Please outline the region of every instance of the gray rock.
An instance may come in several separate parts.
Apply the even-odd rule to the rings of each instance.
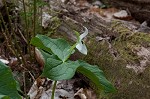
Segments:
[[[136,31],[141,32],[150,33],[150,27],[147,26],[148,22],[147,24],[147,21],[144,21],[140,26],[140,28]]]

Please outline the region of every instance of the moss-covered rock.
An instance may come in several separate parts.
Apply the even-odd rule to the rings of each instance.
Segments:
[[[150,93],[150,68],[149,64],[146,64],[146,65],[143,72],[135,72],[134,69],[130,69],[126,67],[128,63],[129,64],[137,64],[146,56],[140,56],[136,53],[138,52],[136,49],[137,47],[140,48],[142,47],[147,48],[149,47],[150,39],[150,35],[145,33],[134,33],[127,28],[125,27],[121,24],[116,24],[118,25],[113,25],[112,30],[113,31],[114,30],[118,33],[115,37],[115,39],[110,39],[108,40],[104,39],[100,41],[97,41],[95,37],[91,38],[92,37],[89,37],[87,42],[88,50],[89,51],[87,56],[83,56],[82,59],[88,61],[89,63],[98,65],[104,72],[107,77],[114,85],[117,89],[117,92],[108,96],[107,98],[112,99],[148,99],[150,96],[149,91]],[[100,98],[105,98],[101,95],[100,93]],[[146,60],[149,61],[149,60],[150,59]]]

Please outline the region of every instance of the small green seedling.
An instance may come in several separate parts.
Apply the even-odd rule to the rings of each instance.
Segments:
[[[105,77],[102,70],[99,69],[98,66],[89,64],[84,61],[80,60],[74,61],[69,60],[70,55],[74,53],[76,48],[82,53],[86,55],[87,53],[87,49],[83,41],[81,40],[88,34],[88,30],[85,26],[85,32],[82,34],[80,36],[78,32],[76,32],[77,38],[77,42],[72,46],[70,46],[68,42],[63,39],[53,39],[48,37],[44,35],[39,35],[39,34],[32,38],[30,43],[39,49],[41,53],[43,56],[45,64],[44,65],[44,69],[41,75],[42,76],[47,77],[50,79],[55,81],[54,85],[51,99],[54,99],[54,93],[56,85],[56,81],[63,80],[71,79],[75,74],[76,71],[84,75],[88,78],[93,82],[95,83],[97,87],[103,90],[105,91],[103,92],[114,92],[115,90],[115,88],[113,86]]]

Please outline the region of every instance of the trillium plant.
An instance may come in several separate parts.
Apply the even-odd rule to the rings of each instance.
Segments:
[[[96,65],[92,65],[82,60],[79,60],[73,61],[69,59],[70,56],[75,53],[76,49],[83,54],[86,55],[89,53],[83,40],[88,34],[88,30],[86,27],[82,27],[86,30],[80,36],[80,33],[76,32],[75,33],[77,37],[75,44],[71,45],[65,40],[61,38],[56,39],[50,38],[44,35],[39,34],[32,38],[30,44],[36,47],[39,51],[44,61],[44,67],[42,72],[41,77],[46,77],[54,81],[54,83],[52,91],[51,99],[54,99],[54,95],[57,81],[70,79],[74,76],[76,72],[83,74],[85,76],[94,83],[97,87],[98,88],[107,93],[113,92],[116,90],[115,89],[112,84],[108,81],[104,75],[103,71],[97,66]],[[22,93],[22,92],[19,87],[19,83],[17,83],[11,70],[9,66],[6,65],[0,61],[0,99],[20,99],[24,98],[18,93]],[[31,9],[34,8],[33,10],[23,11],[25,16],[25,22],[27,26],[28,27],[28,23],[29,19],[28,15],[26,16],[27,13],[33,12],[33,26],[34,34],[36,34],[36,18],[39,18],[35,16],[39,14],[38,12],[37,14],[38,7],[46,5],[38,1],[41,1],[39,0],[33,0],[33,5],[29,5]],[[2,16],[1,19],[7,34],[7,23],[6,25],[4,21]],[[22,0],[23,2],[23,6],[24,10],[25,10],[26,6],[26,4],[24,4],[24,0]],[[9,16],[9,10],[8,12],[6,8],[7,15]],[[6,7],[6,0],[3,0]],[[9,22],[10,23],[12,22],[11,21],[9,17],[8,16]],[[26,28],[28,29],[26,31],[30,30],[32,28]],[[14,46],[13,42],[12,42],[11,46]],[[13,51],[17,51],[21,48],[17,48],[19,49]],[[24,82],[24,88],[26,84]],[[8,35],[8,37],[11,37],[11,36]],[[12,40],[13,40],[13,36],[12,35]],[[10,33],[12,32],[14,31],[10,31]],[[26,36],[30,35],[30,33]],[[14,28],[9,27],[12,29]]]
[[[52,94],[51,99],[54,99],[54,93],[56,85],[56,82],[60,80],[64,80],[71,79],[75,74],[75,72],[78,72],[82,74],[88,78],[99,88],[105,92],[114,92],[115,90],[115,88],[113,86],[105,77],[102,70],[100,70],[98,66],[89,64],[84,61],[80,60],[74,61],[69,60],[69,57],[73,54],[74,54],[77,47],[78,51],[85,55],[87,55],[87,50],[86,46],[83,41],[83,40],[88,34],[88,29],[85,27],[84,26],[85,31],[84,33],[80,35],[78,32],[75,32],[77,36],[77,40],[75,44],[71,46],[66,40],[60,38],[56,39],[53,39],[48,37],[44,35],[41,35],[39,34],[32,38],[30,43],[38,49],[42,55],[42,56],[44,60],[44,67],[43,71],[41,75],[42,77],[46,77],[52,80],[54,80],[54,85]]]
[[[50,38],[44,35],[35,35],[37,36],[32,38],[30,43],[36,47],[40,52],[44,61],[44,67],[41,77],[46,77],[54,81],[54,85],[52,91],[51,99],[54,99],[54,94],[56,86],[57,81],[61,80],[65,80],[70,79],[75,75],[75,72],[78,72],[82,74],[88,78],[100,89],[107,93],[116,91],[115,90],[115,88],[113,86],[105,77],[102,70],[100,70],[98,66],[94,65],[91,65],[86,62],[81,60],[73,61],[69,60],[69,57],[73,54],[74,54],[76,49],[78,49],[78,51],[85,55],[87,55],[87,49],[83,41],[83,40],[88,34],[88,29],[85,27],[84,26],[85,31],[84,33],[80,35],[78,32],[75,32],[77,36],[77,40],[74,45],[70,46],[68,42],[61,38],[55,39]],[[21,92],[21,91],[18,84],[15,80],[11,71],[10,68],[0,61],[0,99],[22,99],[20,95],[19,96],[18,91]]]

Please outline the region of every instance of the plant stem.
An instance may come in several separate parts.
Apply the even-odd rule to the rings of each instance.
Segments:
[[[4,24],[5,31],[4,33],[1,25],[2,32],[6,40],[7,44],[7,46],[6,44],[7,48],[11,49],[9,50],[12,51],[12,53],[16,56],[20,63],[21,63],[21,58],[20,60],[19,55],[16,50],[12,41],[11,36],[9,32],[5,22],[1,13],[0,12],[0,17],[3,24]]]
[[[24,13],[25,23],[26,30],[24,31],[27,33],[26,37],[28,40],[27,40],[29,43],[29,38],[28,29],[28,24],[26,11],[25,1],[23,0],[22,0],[23,4]]]
[[[43,16],[42,18],[43,11],[41,10],[43,9],[42,6],[40,10],[41,20],[40,24],[41,26],[41,33],[43,33],[42,24],[43,18],[42,20]]]
[[[26,27],[25,30],[26,35],[25,35],[27,40],[27,44],[28,46],[27,50],[30,56],[30,61],[32,58],[30,44],[30,42],[29,29],[27,16],[27,12],[25,2],[25,0],[22,0],[24,12],[25,26]]]
[[[4,1],[6,12],[6,13],[8,17],[8,21],[10,26],[11,32],[9,33],[13,32],[12,33],[14,37],[14,42],[16,45],[17,50],[21,56],[22,58],[22,63],[25,65],[23,66],[27,66],[27,64],[21,51],[19,44],[18,44],[16,35],[14,31],[14,30],[11,19],[9,13],[8,8],[6,2],[7,1]],[[18,56],[18,61],[20,59]],[[6,29],[7,31],[7,26]],[[12,43],[12,40],[11,41]],[[13,45],[12,44],[12,46],[13,46]],[[14,49],[15,49],[15,48],[14,47]],[[17,53],[17,52],[16,51],[16,53]]]
[[[7,33],[7,30],[4,31],[2,27],[2,24],[4,24],[4,27],[6,30],[5,26],[6,27],[4,22],[0,24],[0,28],[4,37],[5,37],[6,41],[6,46],[13,54],[14,55],[18,58],[17,59],[19,58],[18,54],[17,54],[15,49],[13,49],[12,45],[13,44],[8,41],[10,41],[8,36],[7,35],[8,31]],[[21,63],[21,60],[18,61]],[[1,12],[0,15],[1,17]],[[2,20],[3,20],[3,19],[2,18]]]
[[[33,38],[35,36],[36,32],[36,19],[37,9],[36,0],[34,0],[34,20],[33,27],[34,29],[33,34]]]
[[[27,96],[26,89],[26,83],[25,72],[23,72],[23,79],[24,91],[25,96]]]
[[[36,33],[36,20],[37,8],[36,1],[38,0],[34,0],[34,18],[33,27],[34,31],[33,29],[33,33],[32,37],[34,37]],[[34,50],[34,56],[32,57],[35,57],[35,47],[33,48]]]
[[[51,99],[54,99],[54,96],[56,87],[57,81],[54,81],[54,85],[53,86]]]
[[[72,52],[75,48],[78,43],[79,42],[76,43],[72,46],[71,47],[69,50],[71,53],[73,53]],[[70,56],[69,54],[63,62],[67,61],[68,59],[71,55],[70,53]]]

